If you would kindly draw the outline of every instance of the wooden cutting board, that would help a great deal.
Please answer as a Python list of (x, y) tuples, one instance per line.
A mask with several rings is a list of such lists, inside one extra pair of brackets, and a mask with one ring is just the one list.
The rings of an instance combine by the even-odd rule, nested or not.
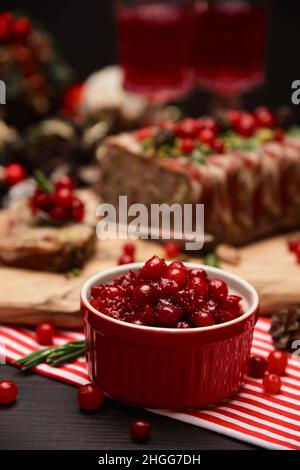
[[(49, 321), (55, 325), (66, 327), (76, 327), (82, 324), (79, 308), (79, 296), (80, 288), (88, 277), (117, 263), (117, 259), (120, 255), (124, 241), (116, 240), (98, 241), (96, 254), (77, 278), (70, 278), (66, 275), (30, 271), (4, 267), (0, 268), (0, 322), (7, 323), (35, 324), (45, 321)], [(266, 314), (279, 307), (300, 303), (300, 266), (296, 262), (293, 255), (287, 251), (287, 236), (280, 236), (252, 244), (240, 250), (241, 256), (241, 262), (237, 267), (222, 263), (222, 267), (245, 278), (257, 288), (261, 301), (261, 312)], [(163, 247), (159, 244), (148, 241), (137, 241), (137, 261), (143, 261), (155, 254), (163, 256)], [(189, 257), (188, 260), (201, 262), (201, 258)]]

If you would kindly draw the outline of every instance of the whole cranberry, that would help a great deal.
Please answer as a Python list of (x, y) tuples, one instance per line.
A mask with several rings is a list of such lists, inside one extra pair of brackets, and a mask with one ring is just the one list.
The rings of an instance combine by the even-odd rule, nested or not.
[(47, 212), (53, 207), (54, 203), (54, 201), (53, 194), (49, 192), (39, 192), (34, 196), (33, 201), (33, 203), (35, 208), (40, 209)]
[(5, 405), (13, 403), (16, 399), (18, 394), (18, 389), (15, 383), (9, 380), (1, 380), (0, 383), (0, 404), (5, 404)]
[(18, 17), (12, 21), (11, 28), (11, 33), (14, 38), (19, 40), (23, 40), (27, 38), (27, 37), (30, 33), (32, 29), (32, 24), (30, 20), (26, 17)]
[(210, 117), (204, 117), (199, 120), (198, 121), (200, 128), (199, 130), (206, 129), (212, 131), (215, 136), (219, 131), (219, 126), (216, 120)]
[(217, 301), (227, 296), (228, 294), (228, 289), (227, 285), (223, 280), (219, 279), (214, 279), (209, 281), (209, 292), (212, 298)]
[(39, 344), (44, 345), (52, 345), (53, 343), (53, 339), (55, 335), (55, 330), (53, 326), (52, 325), (47, 323), (43, 323), (37, 327), (35, 331), (36, 335), (36, 339)]
[(108, 298), (112, 299), (116, 299), (122, 297), (122, 290), (120, 287), (116, 286), (105, 286), (103, 290), (102, 288), (102, 295), (104, 295)]
[(278, 142), (282, 142), (284, 140), (285, 136), (284, 131), (282, 129), (278, 128), (274, 130), (274, 140)]
[(140, 443), (147, 441), (149, 439), (151, 430), (149, 422), (144, 420), (138, 420), (133, 422), (130, 428), (130, 433), (132, 438), (135, 442)]
[(182, 316), (183, 313), (181, 308), (170, 303), (165, 302), (160, 302), (157, 307), (156, 317), (159, 324), (163, 325), (164, 326), (172, 328), (177, 326), (177, 324)]
[(0, 16), (0, 41), (5, 41), (8, 39), (9, 39), (11, 32), (11, 22), (10, 18), (3, 13)]
[(55, 203), (59, 206), (61, 206), (67, 208), (71, 207), (73, 202), (73, 193), (70, 189), (66, 188), (57, 189), (54, 195)]
[(175, 132), (177, 125), (175, 121), (167, 120), (163, 121), (162, 121), (159, 126), (160, 128), (165, 130), (169, 130), (173, 132)]
[(202, 277), (198, 276), (190, 279), (188, 283), (188, 289), (190, 289), (194, 291), (196, 295), (205, 296), (209, 295), (208, 294), (209, 289), (207, 281)]
[(171, 241), (166, 243), (164, 248), (165, 250), (166, 257), (170, 259), (178, 257), (181, 253), (181, 249), (179, 244)]
[(62, 206), (57, 206), (57, 205), (55, 206), (49, 210), (49, 216), (55, 220), (65, 220), (68, 218), (68, 214), (66, 208)]
[(259, 378), (263, 378), (265, 373), (267, 369), (267, 362), (263, 357), (259, 356), (251, 356), (251, 357), (248, 364), (248, 374), (250, 377)]
[(148, 284), (141, 284), (136, 287), (133, 293), (133, 296), (132, 300), (135, 306), (136, 305), (143, 306), (143, 305), (150, 304), (154, 303), (157, 299), (157, 295), (155, 290), (152, 285)]
[(270, 353), (268, 357), (268, 372), (275, 374), (280, 376), (284, 374), (287, 366), (288, 364), (288, 357), (287, 353), (283, 351), (278, 350)]
[(85, 208), (84, 204), (78, 197), (74, 196), (73, 197), (73, 198), (71, 206), (71, 218), (77, 222), (82, 222), (84, 218), (85, 212)]
[(228, 111), (228, 119), (229, 123), (233, 126), (238, 122), (242, 114), (242, 111), (236, 109), (232, 109)]
[(177, 136), (183, 139), (189, 139), (193, 140), (197, 135), (200, 129), (199, 128), (199, 124), (198, 120), (197, 120), (189, 118), (182, 121), (182, 122), (178, 124), (175, 131), (176, 135)]
[(27, 173), (25, 169), (22, 165), (16, 163), (12, 163), (7, 165), (4, 167), (4, 181), (7, 185), (12, 186), (27, 178)]
[(124, 244), (123, 249), (123, 250), (126, 255), (133, 256), (135, 255), (136, 247), (134, 243), (133, 243), (128, 242)]
[(193, 269), (189, 271), (189, 276), (192, 277), (201, 277), (205, 279), (207, 279), (207, 274), (205, 270), (200, 268), (201, 269)]
[(230, 312), (234, 317), (238, 317), (241, 315), (242, 311), (240, 303), (241, 299), (241, 297), (236, 295), (229, 295), (226, 297), (222, 297), (219, 302), (222, 308)]
[(150, 305), (146, 304), (141, 315), (141, 320), (143, 324), (150, 326), (154, 326), (156, 323), (156, 313), (155, 311)]
[(195, 148), (195, 144), (194, 140), (187, 138), (186, 138), (182, 140), (180, 144), (180, 151), (184, 154), (188, 154), (192, 153)]
[(271, 110), (266, 107), (262, 106), (257, 108), (254, 113), (255, 118), (256, 122), (256, 127), (259, 128), (274, 128), (276, 124), (276, 118), (274, 114)]
[(215, 133), (210, 129), (205, 128), (201, 130), (198, 135), (198, 138), (202, 144), (206, 144), (207, 145), (212, 146), (213, 143), (215, 139)]
[(152, 130), (149, 128), (143, 128), (139, 130), (138, 130), (135, 135), (137, 140), (142, 142), (143, 141), (152, 137)]
[(104, 395), (102, 391), (98, 385), (91, 383), (81, 386), (78, 392), (78, 400), (80, 407), (85, 410), (94, 410), (100, 407), (104, 399)]
[(134, 259), (132, 255), (124, 254), (118, 259), (118, 265), (122, 265), (134, 263)]
[(195, 327), (204, 327), (211, 326), (214, 324), (213, 317), (211, 312), (205, 309), (203, 309), (193, 313), (191, 316), (191, 320)]
[(157, 256), (153, 256), (150, 260), (147, 261), (143, 267), (140, 272), (140, 277), (146, 280), (159, 280), (161, 277), (165, 267), (165, 263), (163, 259), (162, 259)]
[(167, 267), (165, 277), (166, 275), (166, 278), (176, 282), (179, 287), (180, 288), (186, 287), (185, 286), (187, 282), (187, 271), (185, 267), (182, 263), (177, 263), (173, 262)]
[(222, 139), (216, 138), (215, 138), (212, 143), (211, 146), (213, 150), (219, 154), (223, 154), (224, 152), (224, 141)]
[(217, 324), (225, 323), (231, 321), (235, 319), (235, 317), (233, 313), (227, 310), (221, 309), (220, 309), (215, 312), (215, 320)]
[(271, 373), (267, 373), (264, 375), (263, 382), (263, 386), (266, 392), (270, 394), (276, 394), (280, 393), (281, 388), (282, 384), (280, 377), (278, 375)]
[(162, 278), (159, 283), (161, 295), (165, 297), (171, 297), (175, 295), (179, 291), (179, 287), (177, 283), (173, 280), (165, 278)]
[(252, 114), (248, 113), (242, 113), (239, 119), (233, 126), (235, 131), (242, 136), (247, 138), (251, 137), (254, 133), (256, 128), (256, 121)]
[(57, 179), (55, 183), (55, 186), (57, 190), (62, 189), (69, 189), (71, 192), (75, 187), (75, 183), (74, 179), (66, 175)]

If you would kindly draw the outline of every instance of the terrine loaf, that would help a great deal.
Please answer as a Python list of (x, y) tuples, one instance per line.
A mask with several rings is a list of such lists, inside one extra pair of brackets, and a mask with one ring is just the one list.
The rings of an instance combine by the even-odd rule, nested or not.
[(274, 115), (266, 108), (259, 108), (252, 114), (238, 111), (230, 112), (226, 126), (221, 127), (213, 118), (187, 119), (179, 123), (163, 122), (160, 127), (145, 129), (108, 138), (103, 146), (98, 149), (98, 157), (101, 167), (101, 178), (97, 189), (105, 201), (117, 204), (119, 195), (127, 195), (129, 204), (140, 202), (148, 206), (153, 203), (203, 203), (205, 211), (205, 231), (220, 240), (239, 245), (274, 233), (280, 230), (294, 228), (300, 225), (300, 132), (295, 128), (287, 131), (277, 128)]
[(79, 193), (73, 193), (73, 188), (68, 192), (63, 184), (70, 184), (71, 180), (63, 177), (52, 191), (43, 190), (37, 186), (34, 193), (29, 197), (19, 199), (12, 202), (7, 209), (0, 211), (0, 265), (45, 271), (60, 272), (66, 272), (76, 268), (81, 268), (91, 256), (94, 250), (96, 241), (95, 216), (98, 199), (93, 193), (83, 191)]

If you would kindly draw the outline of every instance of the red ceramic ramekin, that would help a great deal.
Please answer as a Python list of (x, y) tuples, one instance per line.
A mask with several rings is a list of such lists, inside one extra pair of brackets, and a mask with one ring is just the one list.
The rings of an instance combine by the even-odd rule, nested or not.
[(100, 283), (109, 283), (117, 276), (124, 274), (130, 269), (135, 271), (142, 267), (142, 262), (118, 267), (96, 274), (85, 283), (81, 292), (81, 309), (84, 316), (85, 332), (88, 343), (87, 361), (90, 378), (101, 387), (106, 394), (113, 398), (143, 407), (179, 409), (198, 407), (219, 401), (235, 393), (243, 383), (246, 374), (254, 326), (258, 315), (258, 294), (252, 286), (237, 276), (216, 268), (187, 263), (186, 267), (206, 269), (209, 278), (221, 278), (228, 284), (230, 291), (243, 297), (244, 315), (227, 323), (208, 327), (185, 329), (172, 329), (134, 325), (113, 319), (99, 312), (91, 306), (88, 299), (91, 286)]

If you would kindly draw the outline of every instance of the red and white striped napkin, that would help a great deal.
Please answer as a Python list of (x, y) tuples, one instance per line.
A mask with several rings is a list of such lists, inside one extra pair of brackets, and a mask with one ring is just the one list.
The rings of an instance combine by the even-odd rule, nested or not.
[[(242, 389), (232, 398), (200, 410), (191, 412), (175, 412), (163, 410), (157, 410), (153, 412), (183, 421), (262, 447), (272, 449), (300, 449), (300, 360), (290, 358), (286, 374), (283, 378), (282, 392), (278, 395), (272, 396), (264, 393), (260, 380), (248, 378)], [(9, 362), (40, 348), (34, 338), (34, 333), (28, 329), (12, 327), (0, 326), (0, 354)], [(67, 382), (75, 386), (79, 386), (89, 381), (86, 371), (84, 358), (70, 364), (56, 368), (51, 367), (43, 364), (36, 367), (35, 371), (43, 375)], [(266, 357), (273, 348), (271, 339), (268, 333), (270, 322), (266, 319), (260, 319), (255, 327), (252, 352)], [(54, 344), (59, 345), (71, 340), (84, 339), (83, 334), (70, 331), (57, 332)]]

